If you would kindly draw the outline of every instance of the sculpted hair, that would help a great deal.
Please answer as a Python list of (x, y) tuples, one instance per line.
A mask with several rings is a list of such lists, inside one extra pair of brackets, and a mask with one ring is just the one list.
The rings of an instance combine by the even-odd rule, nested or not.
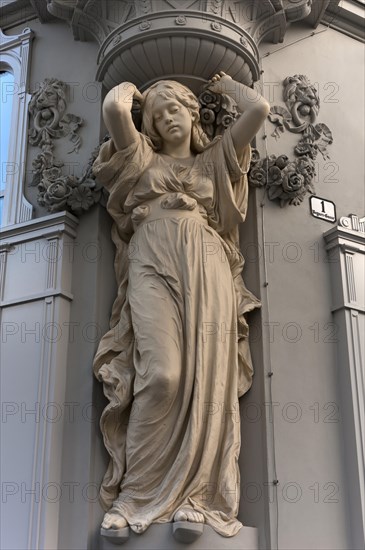
[(162, 147), (162, 140), (155, 128), (153, 118), (153, 108), (154, 102), (157, 96), (161, 97), (167, 100), (172, 99), (176, 100), (187, 108), (193, 116), (191, 139), (191, 150), (195, 153), (200, 153), (210, 144), (210, 140), (201, 127), (200, 120), (199, 104), (195, 95), (185, 86), (176, 81), (168, 80), (163, 80), (154, 84), (145, 91), (143, 95), (142, 114), (142, 132), (150, 138), (156, 151), (159, 151)]

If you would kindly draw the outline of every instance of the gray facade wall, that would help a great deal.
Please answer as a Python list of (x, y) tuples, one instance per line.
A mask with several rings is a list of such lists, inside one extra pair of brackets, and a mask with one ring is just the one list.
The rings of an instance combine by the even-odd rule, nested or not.
[[(335, 225), (311, 217), (306, 199), (301, 206), (280, 207), (263, 196), (262, 190), (251, 190), (249, 217), (241, 229), (242, 249), (246, 257), (246, 277), (248, 285), (263, 301), (262, 311), (251, 315), (251, 340), (256, 372), (253, 388), (242, 400), (242, 479), (240, 519), (247, 525), (259, 528), (260, 548), (305, 549), (355, 549), (349, 514), (349, 501), (339, 381), (341, 365), (337, 358), (340, 330), (332, 316), (331, 275), (322, 234)], [(107, 460), (98, 426), (98, 419), (104, 403), (101, 387), (92, 377), (92, 361), (99, 337), (107, 328), (110, 309), (115, 292), (113, 269), (113, 250), (110, 240), (110, 221), (104, 209), (98, 206), (80, 219), (69, 265), (72, 293), (67, 320), (70, 328), (60, 354), (64, 354), (64, 399), (60, 395), (62, 444), (56, 451), (60, 461), (60, 496), (57, 503), (57, 542), (50, 542), (47, 547), (82, 549), (99, 547), (99, 529), (102, 513), (97, 501), (96, 488), (106, 468)], [(318, 86), (321, 102), (319, 121), (329, 125), (335, 140), (329, 148), (330, 160), (318, 159), (316, 190), (319, 196), (335, 202), (338, 217), (364, 213), (363, 192), (364, 171), (363, 154), (364, 87), (362, 71), (364, 53), (363, 44), (330, 28), (310, 38), (311, 28), (298, 24), (289, 30), (282, 45), (261, 44), (264, 93), (272, 104), (282, 104), (282, 81), (287, 75), (304, 74)], [(36, 35), (32, 48), (31, 88), (47, 77), (56, 77), (70, 84), (72, 92), (67, 110), (82, 117), (85, 123), (80, 133), (83, 143), (78, 155), (67, 155), (67, 145), (56, 145), (56, 153), (79, 175), (103, 132), (100, 114), (101, 90), (95, 84), (97, 46), (93, 43), (74, 42), (66, 23), (42, 24), (36, 20), (28, 22)], [(26, 342), (8, 339), (8, 356), (13, 365), (6, 382), (16, 390), (5, 394), (7, 401), (26, 402), (30, 409), (37, 400), (37, 388), (41, 375), (35, 342), (28, 335)], [(22, 437), (22, 430), (29, 434), (35, 429), (35, 417), (13, 415), (11, 430), (6, 433), (5, 447), (14, 448), (13, 479), (31, 484), (32, 438)], [(29, 516), (32, 496), (23, 498), (21, 491), (8, 498), (6, 506), (14, 512), (4, 516), (12, 535), (3, 541), (6, 548), (25, 547), (27, 537), (15, 511), (22, 515), (24, 527)], [(277, 142), (270, 135), (274, 128), (268, 121), (266, 127), (257, 137), (257, 146), (264, 157), (266, 142), (268, 154), (286, 154), (291, 158), (298, 137), (287, 132)], [(26, 196), (35, 206), (35, 217), (40, 218), (46, 214), (35, 202), (35, 188), (26, 188)], [(29, 146), (27, 165), (30, 180), (31, 162), (38, 151)], [(28, 262), (13, 267), (29, 271), (29, 278), (36, 274)], [(32, 307), (26, 306), (26, 322), (33, 323)], [(27, 381), (32, 368), (34, 387)], [(18, 319), (6, 308), (14, 322)], [(10, 32), (19, 33), (23, 26)], [(12, 345), (18, 348), (13, 356)]]

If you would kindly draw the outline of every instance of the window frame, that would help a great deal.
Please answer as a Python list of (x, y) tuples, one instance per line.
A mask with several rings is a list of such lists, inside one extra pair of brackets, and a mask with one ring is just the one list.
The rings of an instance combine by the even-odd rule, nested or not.
[(11, 127), (7, 162), (3, 208), (1, 228), (30, 220), (33, 213), (33, 207), (24, 196), (24, 188), (26, 172), (26, 159), (28, 136), (28, 107), (31, 96), (28, 92), (29, 81), (30, 57), (31, 44), (34, 34), (31, 29), (25, 28), (20, 35), (5, 35), (0, 28), (0, 70), (11, 72), (14, 76), (14, 92), (11, 117)]

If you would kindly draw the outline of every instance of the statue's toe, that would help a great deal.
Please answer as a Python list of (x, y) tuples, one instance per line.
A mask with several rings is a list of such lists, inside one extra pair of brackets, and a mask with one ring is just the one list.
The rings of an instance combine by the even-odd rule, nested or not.
[(105, 514), (101, 527), (105, 529), (121, 529), (127, 526), (127, 522), (124, 517), (123, 517), (116, 513), (111, 512)]
[(193, 509), (183, 508), (182, 509), (176, 512), (174, 516), (174, 520), (175, 522), (182, 521), (188, 521), (196, 523), (204, 523), (204, 517), (202, 513), (194, 511)]

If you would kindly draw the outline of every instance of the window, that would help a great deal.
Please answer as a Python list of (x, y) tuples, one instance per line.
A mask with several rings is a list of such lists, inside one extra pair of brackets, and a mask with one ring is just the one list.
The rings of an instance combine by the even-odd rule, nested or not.
[(1, 169), (0, 190), (0, 225), (2, 225), (2, 217), (4, 201), (6, 181), (6, 167), (8, 162), (11, 122), (11, 118), (13, 102), (14, 76), (11, 71), (2, 70), (0, 73), (0, 124), (1, 130), (0, 153), (0, 165)]
[(27, 27), (20, 35), (4, 35), (0, 29), (0, 96), (1, 138), (0, 161), (1, 174), (0, 179), (0, 197), (1, 227), (6, 226), (30, 220), (32, 216), (32, 205), (26, 200), (23, 190), (25, 178), (25, 165), (27, 145), (28, 105), (31, 97), (28, 91), (28, 82), (31, 41), (34, 33)]

